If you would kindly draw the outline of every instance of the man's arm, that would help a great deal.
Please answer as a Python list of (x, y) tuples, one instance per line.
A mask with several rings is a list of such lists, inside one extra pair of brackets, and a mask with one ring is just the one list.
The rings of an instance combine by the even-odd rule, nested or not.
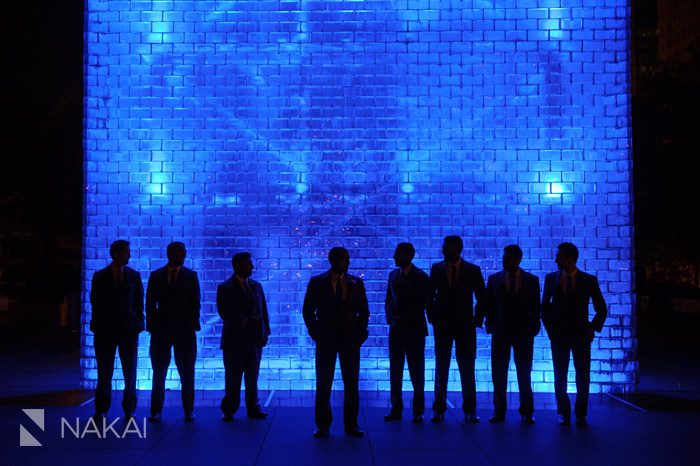
[(225, 322), (232, 320), (233, 316), (231, 310), (230, 301), (226, 287), (222, 282), (217, 287), (216, 301), (217, 311), (221, 319)]
[(591, 296), (594, 308), (595, 315), (591, 323), (594, 331), (601, 332), (603, 326), (607, 316), (607, 306), (601, 291), (597, 278), (593, 277)]
[(391, 290), (392, 281), (391, 278), (391, 273), (387, 283), (387, 288), (385, 300), (385, 306), (384, 306), (386, 321), (390, 326), (394, 323), (392, 318), (394, 306), (393, 297)]
[(90, 293), (90, 301), (92, 309), (92, 313), (90, 325), (90, 329), (94, 332), (95, 327), (99, 325), (104, 316), (103, 315), (104, 311), (103, 306), (104, 298), (102, 286), (100, 282), (100, 276), (99, 271), (93, 274)]
[(303, 314), (303, 318), (309, 334), (312, 339), (316, 340), (317, 336), (318, 324), (316, 315), (317, 307), (316, 291), (313, 279), (308, 283), (304, 299), (302, 314)]
[(552, 310), (552, 299), (551, 280), (548, 280), (548, 277), (545, 277), (544, 289), (543, 289), (541, 305), (541, 320), (544, 325), (546, 330), (550, 337), (551, 337), (554, 330), (552, 326), (553, 321)]
[(476, 300), (475, 313), (475, 326), (478, 328), (482, 327), (487, 310), (487, 302), (486, 293), (483, 275), (481, 269), (477, 266), (474, 272), (473, 287)]
[(134, 300), (133, 305), (136, 312), (136, 316), (138, 325), (138, 332), (142, 332), (145, 326), (144, 305), (144, 292), (142, 278), (140, 273), (137, 270), (135, 273), (136, 278)]
[(531, 296), (531, 301), (530, 305), (532, 309), (531, 317), (532, 321), (532, 326), (531, 326), (533, 335), (537, 335), (541, 328), (541, 321), (540, 323), (541, 315), (540, 292), (540, 285), (538, 277), (533, 275), (533, 292)]
[(264, 325), (263, 334), (264, 340), (264, 344), (268, 344), (267, 343), (268, 338), (271, 333), (269, 322), (268, 310), (267, 306), (266, 299), (262, 286), (260, 287), (262, 298), (262, 316)]
[(369, 319), (370, 315), (368, 301), (364, 284), (363, 280), (359, 280), (360, 287), (358, 301), (357, 305), (358, 319), (361, 328), (366, 331), (368, 328)]
[(433, 265), (430, 270), (429, 281), (428, 300), (426, 313), (429, 323), (434, 323), (436, 318), (436, 314), (437, 282), (437, 274), (435, 265)]
[(423, 314), (427, 309), (429, 304), (430, 294), (430, 283), (428, 275), (422, 272), (420, 275), (419, 287), (418, 298), (420, 305), (420, 309), (421, 319), (423, 318)]
[(496, 299), (494, 286), (493, 281), (493, 275), (490, 275), (487, 281), (485, 296), (485, 326), (487, 333), (491, 333), (493, 330), (493, 323), (495, 316), (495, 307)]
[(200, 321), (201, 299), (200, 285), (197, 272), (193, 271), (194, 277), (194, 288), (192, 296), (192, 314), (194, 325), (195, 330), (201, 330)]
[(156, 314), (157, 300), (156, 293), (157, 295), (156, 286), (156, 272), (150, 272), (146, 293), (146, 330), (152, 333), (156, 324), (157, 318)]

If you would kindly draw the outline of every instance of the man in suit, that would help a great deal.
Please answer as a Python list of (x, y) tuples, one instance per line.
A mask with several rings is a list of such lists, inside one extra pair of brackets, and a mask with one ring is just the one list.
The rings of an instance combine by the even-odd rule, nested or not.
[(98, 378), (95, 396), (95, 419), (101, 419), (105, 417), (111, 403), (111, 386), (116, 352), (118, 349), (124, 380), (124, 387), (122, 405), (126, 419), (133, 417), (137, 405), (136, 378), (138, 335), (144, 328), (144, 292), (140, 273), (127, 266), (130, 258), (130, 246), (128, 241), (118, 239), (110, 245), (110, 254), (112, 261), (108, 266), (94, 273), (92, 281), (90, 297), (92, 308), (92, 316), (89, 329), (94, 333), (94, 347), (97, 365)]
[(433, 325), (435, 344), (435, 358), (436, 362), (434, 414), (431, 421), (442, 423), (446, 409), (447, 386), (453, 341), (461, 380), (463, 400), (462, 408), (465, 415), (465, 420), (472, 423), (479, 423), (479, 418), (476, 414), (476, 385), (475, 381), (476, 329), (482, 326), (485, 312), (484, 305), (485, 286), (481, 268), (460, 258), (464, 243), (460, 237), (452, 235), (444, 238), (442, 249), (444, 260), (433, 265), (430, 274), (430, 295), (427, 313), (429, 322)]
[(243, 374), (245, 374), (245, 401), (248, 418), (265, 419), (268, 415), (262, 411), (259, 404), (257, 383), (263, 347), (267, 344), (270, 333), (269, 322), (266, 300), (261, 284), (250, 277), (254, 268), (249, 251), (234, 254), (232, 261), (234, 273), (230, 278), (219, 285), (217, 291), (217, 306), (218, 312), (224, 323), (221, 341), (223, 352), (225, 371), (225, 395), (221, 403), (222, 419), (227, 422), (231, 421), (240, 404), (240, 390)]
[(393, 258), (398, 269), (390, 271), (385, 302), (386, 319), (389, 326), (389, 347), (391, 398), (391, 411), (383, 418), (387, 421), (401, 420), (403, 408), (402, 390), (404, 362), (407, 361), (411, 381), (414, 391), (412, 407), (414, 424), (423, 422), (424, 404), (425, 338), (428, 334), (425, 312), (429, 294), (429, 276), (411, 263), (416, 251), (411, 243), (403, 242), (397, 245)]
[(492, 344), (491, 353), (494, 411), (488, 422), (495, 423), (504, 421), (507, 407), (506, 395), (507, 389), (507, 378), (511, 349), (513, 350), (518, 382), (520, 401), (519, 412), (524, 423), (534, 424), (534, 408), (531, 375), (533, 356), (534, 338), (540, 330), (540, 288), (538, 278), (519, 267), (523, 254), (518, 245), (505, 246), (502, 260), (503, 270), (490, 276), (487, 285), (487, 309), (486, 326), (488, 333), (492, 333)]
[[(576, 375), (576, 400), (575, 404), (576, 426), (587, 426), (587, 412), (590, 378), (591, 344), (594, 338), (594, 332), (601, 332), (607, 315), (607, 308), (596, 277), (577, 269), (576, 263), (579, 255), (577, 247), (572, 243), (564, 242), (557, 247), (556, 261), (559, 271), (546, 275), (542, 299), (542, 321), (550, 339), (554, 372), (557, 407), (561, 425), (568, 426), (571, 421), (571, 408), (567, 390), (567, 379), (570, 357), (572, 353)], [(594, 318), (589, 322), (589, 304), (592, 300), (595, 313)]]
[(165, 380), (173, 351), (181, 385), (181, 396), (186, 422), (194, 421), (194, 392), (195, 364), (197, 351), (196, 332), (200, 330), (200, 287), (197, 273), (183, 265), (186, 255), (186, 248), (183, 242), (172, 242), (167, 247), (167, 265), (150, 273), (146, 296), (146, 329), (151, 333), (150, 354), (153, 371), (153, 385), (151, 397), (151, 422), (160, 420), (165, 394)]
[(359, 428), (358, 420), (359, 406), (359, 383), (360, 347), (368, 336), (369, 307), (364, 284), (360, 278), (347, 273), (350, 261), (349, 251), (342, 247), (333, 247), (328, 256), (331, 268), (328, 272), (312, 277), (308, 285), (303, 304), (303, 317), (309, 334), (316, 344), (315, 362), (316, 366), (316, 388), (315, 421), (317, 427), (313, 434), (315, 438), (327, 437), (332, 419), (330, 398), (337, 356), (339, 358), (344, 388), (344, 425), (346, 435), (361, 437), (365, 434)]

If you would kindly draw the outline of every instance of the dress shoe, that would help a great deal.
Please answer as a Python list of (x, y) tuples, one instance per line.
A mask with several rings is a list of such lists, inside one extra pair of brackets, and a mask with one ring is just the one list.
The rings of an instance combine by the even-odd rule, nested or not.
[(95, 424), (102, 425), (102, 420), (106, 418), (106, 413), (102, 412), (96, 412), (92, 417), (92, 418), (95, 423)]
[(312, 433), (313, 438), (324, 438), (328, 436), (330, 431), (326, 428), (318, 428)]
[(221, 418), (222, 421), (225, 422), (231, 422), (235, 419), (234, 418), (232, 414), (224, 413)]
[(522, 422), (526, 424), (531, 424), (529, 425), (535, 424), (535, 420), (533, 415), (522, 415), (521, 418)]
[(438, 423), (444, 422), (444, 414), (440, 414), (436, 413), (431, 417), (431, 422)]
[(156, 422), (160, 421), (162, 417), (160, 412), (156, 413), (152, 413), (148, 418), (148, 421), (151, 422)]
[(364, 432), (357, 428), (353, 428), (355, 429), (347, 429), (345, 430), (345, 434), (353, 437), (360, 438), (364, 437)]
[(415, 424), (420, 424), (424, 422), (424, 416), (422, 415), (416, 415), (412, 417), (412, 423)]
[(561, 416), (559, 421), (559, 425), (562, 426), (569, 426), (571, 425), (571, 421), (570, 417), (566, 416)]
[(128, 422), (130, 419), (134, 418), (134, 412), (125, 412), (124, 415), (124, 420)]
[(184, 421), (187, 422), (193, 422), (196, 418), (195, 414), (192, 412), (186, 412), (184, 417)]
[(480, 417), (475, 414), (466, 414), (465, 417), (465, 421), (469, 423), (479, 423), (480, 421)]
[(585, 416), (577, 416), (575, 421), (575, 425), (581, 427), (586, 427), (588, 424)]
[(268, 415), (269, 414), (261, 411), (255, 411), (247, 414), (248, 418), (262, 420), (266, 419)]
[(501, 423), (505, 421), (505, 417), (504, 415), (494, 414), (489, 418), (489, 423)]
[(391, 421), (397, 421), (402, 419), (402, 413), (398, 411), (391, 411), (390, 413), (384, 416), (384, 421), (390, 422)]

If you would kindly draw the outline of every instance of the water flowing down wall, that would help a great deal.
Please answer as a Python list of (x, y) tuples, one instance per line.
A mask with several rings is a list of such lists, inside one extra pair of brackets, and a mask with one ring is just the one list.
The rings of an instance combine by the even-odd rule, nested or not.
[[(273, 336), (264, 352), (260, 376), (262, 389), (312, 389), (314, 385), (313, 345), (302, 324), (301, 303), (309, 276), (326, 270), (328, 248), (343, 244), (351, 253), (351, 271), (366, 280), (371, 312), (370, 335), (362, 350), (361, 390), (389, 389), (387, 334), (382, 305), (395, 244), (409, 240), (417, 247), (416, 264), (426, 270), (439, 259), (442, 236), (455, 233), (465, 238), (464, 258), (481, 266), (485, 276), (499, 270), (502, 246), (518, 242), (524, 251), (523, 267), (542, 277), (555, 268), (553, 257), (557, 243), (573, 240), (581, 249), (580, 268), (598, 276), (610, 310), (606, 326), (593, 345), (592, 392), (627, 390), (635, 383), (636, 361), (632, 288), (629, 7), (627, 0), (178, 1), (86, 1), (85, 106), (85, 195), (82, 372), (84, 388), (95, 387), (96, 375), (88, 296), (92, 274), (109, 263), (108, 245), (119, 237), (132, 242), (132, 265), (144, 275), (165, 264), (165, 245), (175, 239), (188, 244), (187, 265), (199, 272), (202, 288), (202, 331), (198, 334), (197, 389), (223, 389), (223, 357), (218, 347), (222, 324), (214, 306), (216, 286), (231, 274), (230, 255), (245, 249), (253, 254), (256, 278), (262, 282), (268, 298)], [(533, 380), (536, 392), (553, 391), (553, 373), (545, 330), (536, 338)], [(491, 390), (489, 335), (478, 334), (477, 389)], [(149, 335), (139, 338), (138, 388), (150, 389)], [(426, 349), (428, 389), (435, 374), (432, 335)], [(168, 375), (168, 387), (180, 387), (174, 365)], [(449, 389), (460, 388), (454, 363)], [(518, 389), (512, 372), (511, 389)]]

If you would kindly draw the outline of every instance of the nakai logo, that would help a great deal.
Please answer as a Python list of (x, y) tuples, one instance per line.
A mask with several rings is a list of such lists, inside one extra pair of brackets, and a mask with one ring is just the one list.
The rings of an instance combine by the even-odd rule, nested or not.
[[(41, 431), (45, 431), (45, 409), (21, 409), (33, 422)], [(22, 447), (30, 447), (43, 446), (21, 423), (19, 427), (20, 445)]]
[[(129, 436), (141, 438), (147, 438), (147, 419), (143, 417), (140, 427), (135, 418), (131, 417), (124, 424), (119, 417), (108, 423), (106, 418), (96, 419), (91, 417), (84, 421), (77, 417), (72, 422), (61, 416), (60, 438), (72, 437), (80, 439), (87, 437), (104, 439), (109, 438), (123, 439)], [(21, 423), (19, 429), (19, 443), (21, 447), (39, 447), (44, 445)], [(21, 409), (34, 424), (42, 432), (46, 431), (44, 409)]]
[(88, 418), (81, 426), (81, 419), (76, 417), (73, 426), (67, 419), (62, 417), (61, 420), (61, 439), (65, 438), (66, 434), (66, 429), (74, 438), (84, 438), (87, 436), (104, 439), (109, 438), (114, 438), (123, 439), (130, 435), (140, 438), (146, 438), (147, 434), (146, 425), (148, 420), (144, 417), (142, 420), (142, 428), (140, 428), (134, 417), (130, 417), (127, 422), (123, 425), (123, 429), (118, 430), (117, 424), (120, 424), (121, 418), (117, 417), (109, 425), (106, 418), (96, 420), (92, 417)]

